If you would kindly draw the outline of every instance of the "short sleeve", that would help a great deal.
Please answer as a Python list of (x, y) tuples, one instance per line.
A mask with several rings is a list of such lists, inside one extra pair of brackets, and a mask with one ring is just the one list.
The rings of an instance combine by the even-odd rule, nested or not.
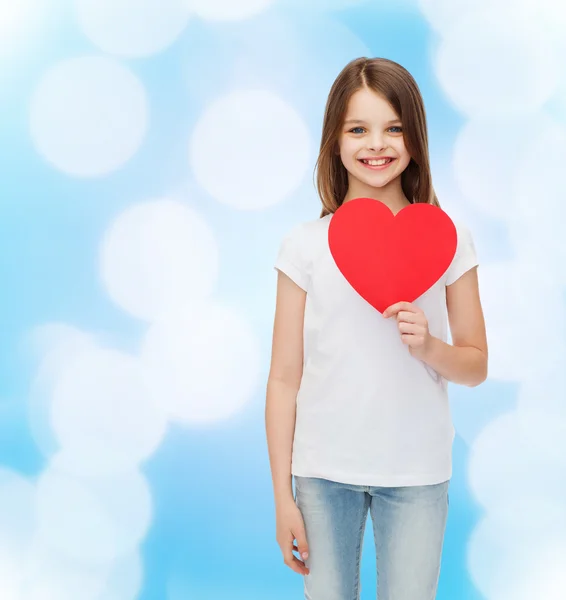
[(478, 266), (477, 255), (472, 235), (469, 229), (461, 224), (456, 225), (457, 233), (457, 247), (455, 255), (449, 268), (446, 274), (446, 285), (450, 285), (457, 281), (461, 276), (474, 267)]
[(306, 292), (307, 290), (310, 278), (307, 266), (306, 254), (306, 250), (304, 242), (304, 228), (302, 224), (292, 229), (284, 238), (281, 243), (274, 267), (275, 269), (284, 273)]

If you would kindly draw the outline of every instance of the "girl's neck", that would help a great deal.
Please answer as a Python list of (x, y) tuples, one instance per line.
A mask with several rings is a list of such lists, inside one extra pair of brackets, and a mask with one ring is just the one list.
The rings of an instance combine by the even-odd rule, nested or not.
[(404, 194), (400, 184), (400, 180), (398, 180), (398, 185), (393, 186), (391, 185), (380, 188), (364, 185), (359, 182), (350, 182), (348, 190), (344, 199), (344, 203), (356, 198), (362, 197), (371, 198), (378, 200), (387, 205), (395, 215), (403, 208), (411, 204)]

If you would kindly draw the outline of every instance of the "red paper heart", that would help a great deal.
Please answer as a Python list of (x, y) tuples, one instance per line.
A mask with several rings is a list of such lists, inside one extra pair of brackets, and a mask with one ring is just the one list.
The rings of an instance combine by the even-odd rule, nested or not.
[(447, 270), (456, 252), (457, 236), (455, 225), (447, 214), (438, 207), (423, 203), (411, 204), (394, 215), (388, 207), (380, 201), (368, 198), (356, 198), (341, 205), (331, 218), (328, 233), (329, 248), (338, 268), (350, 284), (361, 296), (381, 313), (394, 303), (401, 301), (412, 302), (433, 286)]

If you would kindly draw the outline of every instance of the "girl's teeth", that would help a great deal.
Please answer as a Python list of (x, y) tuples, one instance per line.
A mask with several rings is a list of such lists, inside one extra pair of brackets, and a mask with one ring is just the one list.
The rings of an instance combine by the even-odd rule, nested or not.
[(371, 166), (381, 166), (389, 162), (390, 162), (391, 159), (383, 159), (379, 160), (364, 160), (365, 163)]

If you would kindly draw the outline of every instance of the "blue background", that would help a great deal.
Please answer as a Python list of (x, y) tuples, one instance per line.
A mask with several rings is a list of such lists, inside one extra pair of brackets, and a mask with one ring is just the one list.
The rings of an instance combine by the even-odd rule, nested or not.
[[(220, 267), (215, 296), (238, 311), (246, 319), (261, 345), (261, 366), (255, 390), (243, 407), (228, 418), (202, 425), (171, 420), (162, 443), (139, 467), (148, 481), (153, 503), (151, 523), (139, 547), (144, 576), (134, 597), (143, 600), (194, 598), (201, 600), (302, 598), (302, 579), (284, 566), (275, 539), (275, 519), (264, 427), (265, 384), (269, 367), (275, 279), (272, 265), (281, 237), (297, 222), (318, 217), (320, 204), (311, 181), (325, 97), (334, 78), (347, 61), (358, 56), (356, 44), (327, 34), (325, 22), (349, 30), (371, 53), (401, 62), (417, 79), (427, 107), (433, 177), (446, 190), (457, 190), (450, 162), (456, 138), (468, 117), (447, 95), (437, 75), (434, 56), (441, 39), (416, 3), (333, 2), (327, 10), (292, 2), (275, 2), (261, 15), (237, 21), (191, 17), (180, 35), (161, 51), (147, 56), (115, 56), (96, 45), (79, 26), (72, 4), (50, 0), (34, 18), (23, 19), (17, 36), (8, 37), (0, 62), (0, 280), (2, 284), (0, 322), (0, 465), (34, 482), (49, 463), (49, 453), (39, 449), (30, 426), (30, 383), (38, 367), (38, 355), (30, 350), (30, 335), (44, 323), (62, 323), (107, 337), (121, 350), (135, 352), (147, 326), (110, 299), (98, 273), (98, 247), (110, 223), (123, 211), (141, 201), (192, 190), (190, 204), (210, 224), (219, 247)], [(248, 62), (253, 86), (276, 92), (300, 114), (313, 139), (308, 168), (300, 187), (276, 204), (253, 211), (227, 206), (199, 187), (188, 159), (188, 141), (203, 111), (217, 98), (236, 86), (246, 87), (231, 57), (242, 53)], [(107, 56), (128, 68), (143, 84), (149, 101), (150, 121), (141, 145), (129, 160), (101, 176), (81, 177), (58, 168), (39, 151), (30, 129), (30, 104), (40, 79), (49, 68), (66, 59), (86, 55)], [(520, 381), (492, 377), (478, 389), (450, 387), (456, 425), (468, 426), (467, 436), (456, 435), (450, 509), (438, 600), (478, 600), (483, 597), (470, 576), (467, 554), (469, 539), (485, 511), (468, 486), (469, 441), (490, 421), (514, 408)], [(482, 263), (506, 260), (513, 255), (506, 222), (484, 212), (457, 193), (447, 202), (471, 227)], [(246, 46), (253, 34), (280, 22), (296, 34), (296, 61), (288, 79), (276, 72), (277, 63), (262, 59)], [(375, 597), (374, 548), (366, 535), (362, 565), (363, 598)], [(564, 119), (561, 100), (546, 107), (557, 119)], [(267, 51), (277, 57), (279, 49), (275, 41)]]

